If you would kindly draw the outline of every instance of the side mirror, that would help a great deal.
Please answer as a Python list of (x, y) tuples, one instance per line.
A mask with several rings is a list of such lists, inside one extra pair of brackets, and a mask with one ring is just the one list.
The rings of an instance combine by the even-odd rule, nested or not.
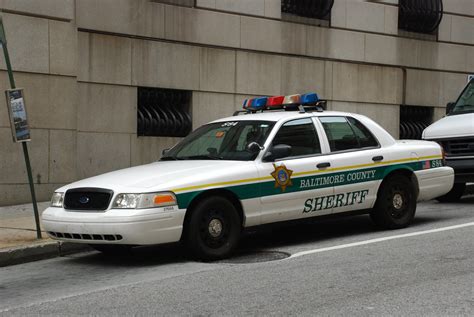
[(448, 104), (447, 102), (446, 109), (446, 114), (448, 114), (453, 110), (455, 106), (455, 102), (449, 102)]
[(247, 151), (253, 154), (259, 153), (259, 152), (264, 148), (257, 143), (258, 142), (250, 142), (246, 147), (246, 151)]
[(278, 144), (274, 146), (265, 154), (264, 159), (266, 161), (274, 161), (278, 159), (290, 156), (292, 151), (292, 147), (290, 145), (282, 144)]
[(166, 154), (170, 149), (168, 147), (167, 149), (163, 149), (162, 152), (162, 156), (165, 156)]
[(208, 153), (212, 156), (218, 156), (217, 149), (212, 147), (208, 148), (207, 149)]

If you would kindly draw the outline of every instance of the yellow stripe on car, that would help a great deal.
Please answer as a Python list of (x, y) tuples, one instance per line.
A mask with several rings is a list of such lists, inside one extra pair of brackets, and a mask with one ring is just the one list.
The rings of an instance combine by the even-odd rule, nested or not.
[[(427, 156), (416, 158), (407, 158), (382, 162), (362, 164), (347, 166), (333, 168), (329, 168), (322, 170), (315, 170), (293, 173), (294, 176), (298, 176), (339, 171), (361, 168), (367, 167), (388, 165), (396, 163), (403, 163), (407, 162), (420, 161), (432, 159), (440, 159), (443, 157), (440, 155), (435, 155), (431, 156)], [(173, 188), (173, 192), (181, 192), (206, 188), (222, 186), (242, 184), (243, 183), (249, 183), (269, 180), (273, 180), (273, 177), (269, 175), (269, 176), (254, 178), (245, 179), (230, 181), (219, 182), (199, 185), (174, 189)]]

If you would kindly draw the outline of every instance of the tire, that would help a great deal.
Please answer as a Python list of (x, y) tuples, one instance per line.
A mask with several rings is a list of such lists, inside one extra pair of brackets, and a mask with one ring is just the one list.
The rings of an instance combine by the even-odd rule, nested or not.
[(444, 195), (436, 198), (437, 201), (442, 203), (449, 202), (455, 202), (459, 201), (462, 196), (464, 192), (466, 187), (466, 183), (455, 183), (450, 191)]
[(374, 223), (379, 226), (386, 229), (398, 229), (406, 227), (412, 222), (416, 211), (417, 202), (416, 191), (414, 186), (410, 179), (402, 175), (393, 175), (383, 181), (379, 190), (375, 205), (370, 215)]
[(127, 255), (131, 253), (131, 247), (128, 245), (117, 245), (97, 244), (90, 244), (89, 246), (98, 251), (106, 255), (115, 256)]
[(235, 206), (225, 198), (216, 196), (207, 198), (199, 203), (191, 212), (189, 220), (185, 227), (185, 243), (197, 260), (210, 261), (222, 259), (228, 257), (238, 244), (241, 232), (241, 221)]

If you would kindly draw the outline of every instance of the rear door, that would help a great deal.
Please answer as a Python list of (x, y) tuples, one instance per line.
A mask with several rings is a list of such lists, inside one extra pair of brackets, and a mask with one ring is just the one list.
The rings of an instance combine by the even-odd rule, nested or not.
[(367, 209), (372, 207), (376, 200), (378, 187), (384, 169), (377, 167), (384, 162), (384, 156), (383, 151), (374, 135), (359, 121), (349, 116), (324, 116), (319, 118), (326, 135), (330, 150), (329, 160), (332, 165), (328, 168), (332, 171), (331, 175), (338, 179), (334, 184), (334, 196), (332, 204), (334, 214), (352, 210)]

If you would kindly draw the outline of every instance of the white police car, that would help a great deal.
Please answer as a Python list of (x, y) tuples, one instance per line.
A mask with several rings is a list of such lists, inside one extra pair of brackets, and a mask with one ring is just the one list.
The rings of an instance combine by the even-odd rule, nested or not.
[[(380, 126), (365, 116), (349, 113), (324, 111), (314, 107), (309, 111), (308, 105), (318, 106), (320, 102), (315, 94), (254, 98), (244, 103), (246, 114), (216, 120), (197, 129), (166, 153), (159, 162), (117, 171), (79, 181), (58, 189), (53, 195), (51, 206), (42, 215), (43, 224), (51, 238), (90, 244), (101, 251), (125, 245), (145, 245), (184, 241), (198, 258), (206, 260), (218, 259), (228, 256), (236, 246), (243, 228), (282, 221), (349, 212), (369, 213), (374, 222), (384, 228), (394, 229), (408, 226), (414, 217), (417, 201), (431, 199), (447, 193), (453, 185), (454, 174), (452, 168), (445, 166), (440, 145), (426, 141), (396, 141)], [(291, 108), (299, 105), (299, 111), (283, 111)]]

